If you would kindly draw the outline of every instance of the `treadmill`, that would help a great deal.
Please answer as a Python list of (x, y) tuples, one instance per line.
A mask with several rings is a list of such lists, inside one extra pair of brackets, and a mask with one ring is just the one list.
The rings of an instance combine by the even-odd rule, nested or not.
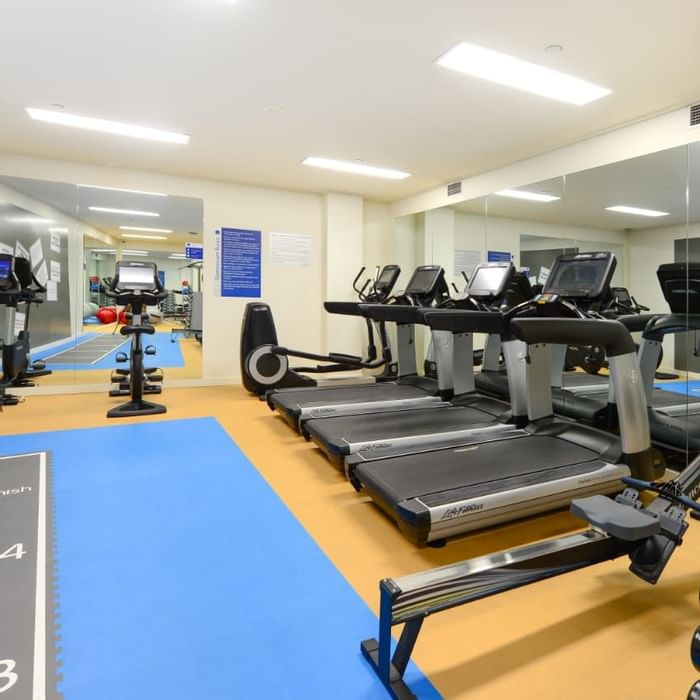
[[(412, 275), (404, 292), (395, 298), (394, 304), (388, 305), (404, 315), (397, 321), (397, 356), (399, 377), (395, 380), (376, 384), (334, 387), (313, 387), (298, 389), (279, 389), (268, 392), (266, 399), (270, 408), (279, 412), (290, 426), (300, 431), (304, 423), (310, 418), (375, 413), (390, 410), (397, 410), (442, 403), (452, 394), (452, 381), (447, 365), (452, 359), (452, 347), (446, 345), (443, 337), (435, 337), (436, 360), (441, 370), (439, 380), (417, 374), (415, 335), (416, 312), (418, 307), (428, 307), (445, 301), (449, 296), (443, 268), (437, 265), (426, 265), (417, 267)], [(361, 306), (362, 310), (366, 315), (368, 309), (386, 305)]]
[[(371, 456), (378, 450), (385, 455), (389, 449), (406, 449), (429, 448), (456, 440), (462, 444), (467, 437), (478, 443), (502, 431), (513, 431), (513, 424), (524, 422), (528, 415), (512, 416), (507, 402), (480, 394), (475, 390), (473, 367), (473, 332), (501, 335), (506, 322), (498, 308), (511, 289), (516, 272), (512, 263), (481, 263), (476, 269), (466, 290), (455, 302), (455, 306), (466, 311), (458, 317), (468, 320), (455, 329), (448, 320), (441, 323), (436, 319), (455, 319), (452, 309), (421, 310), (422, 321), (433, 329), (453, 333), (453, 374), (454, 396), (450, 403), (401, 411), (390, 411), (375, 415), (360, 415), (311, 419), (305, 422), (302, 433), (316, 443), (334, 464), (341, 466), (348, 455), (359, 453)], [(383, 307), (374, 313), (387, 312), (386, 320), (391, 320), (391, 307)]]
[[(568, 302), (552, 292), (539, 295), (530, 303), (549, 318), (519, 318), (514, 313), (509, 328), (521, 343), (520, 368), (526, 377), (529, 424), (517, 433), (487, 442), (377, 458), (354, 464), (353, 485), (363, 489), (397, 524), (407, 537), (418, 544), (437, 543), (451, 536), (565, 506), (572, 498), (621, 491), (621, 478), (630, 475), (653, 480), (664, 473), (663, 458), (650, 447), (649, 423), (635, 346), (627, 329), (618, 321), (563, 318)], [(553, 415), (550, 380), (551, 366), (550, 345), (593, 342), (606, 347), (619, 412), (620, 436)], [(561, 265), (579, 265), (583, 262), (570, 259)], [(604, 275), (605, 267), (595, 266), (599, 277)]]

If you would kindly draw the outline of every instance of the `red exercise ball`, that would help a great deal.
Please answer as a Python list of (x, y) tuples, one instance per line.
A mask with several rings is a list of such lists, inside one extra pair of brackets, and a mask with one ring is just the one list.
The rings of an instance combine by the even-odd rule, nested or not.
[(117, 319), (116, 309), (109, 307), (101, 307), (96, 314), (96, 316), (103, 324), (107, 324), (114, 323)]

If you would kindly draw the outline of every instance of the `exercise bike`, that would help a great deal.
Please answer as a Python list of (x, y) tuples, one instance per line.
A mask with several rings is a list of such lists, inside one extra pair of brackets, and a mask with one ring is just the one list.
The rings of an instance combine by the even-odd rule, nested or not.
[[(310, 373), (314, 374), (383, 368), (383, 372), (374, 378), (378, 381), (394, 379), (399, 371), (392, 359), (389, 341), (384, 324), (378, 323), (381, 351), (380, 357), (375, 342), (373, 322), (365, 317), (368, 336), (367, 355), (363, 357), (333, 352), (325, 355), (296, 350), (279, 345), (270, 305), (258, 302), (250, 302), (246, 307), (242, 321), (240, 356), (242, 383), (248, 391), (262, 397), (267, 391), (278, 388), (307, 387), (318, 386), (318, 380), (299, 373)], [(361, 316), (359, 304), (386, 303), (401, 271), (398, 265), (387, 265), (380, 271), (378, 267), (374, 278), (368, 278), (360, 288), (357, 284), (365, 271), (363, 266), (353, 281), (353, 288), (358, 296), (359, 302), (324, 302), (324, 309), (330, 313), (354, 316)], [(328, 363), (294, 368), (289, 367), (289, 357), (294, 357)]]
[(130, 307), (130, 315), (127, 315), (128, 323), (120, 328), (120, 333), (125, 336), (131, 336), (131, 348), (129, 357), (124, 353), (117, 353), (117, 362), (125, 362), (130, 358), (130, 366), (128, 370), (115, 369), (110, 380), (119, 387), (110, 391), (110, 396), (120, 396), (129, 395), (131, 400), (106, 412), (108, 418), (161, 414), (167, 411), (165, 406), (147, 401), (143, 399), (144, 394), (160, 393), (163, 374), (159, 368), (145, 368), (144, 363), (144, 355), (152, 356), (156, 354), (156, 348), (151, 345), (143, 347), (142, 336), (155, 334), (155, 329), (148, 321), (148, 316), (145, 312), (145, 306), (156, 305), (166, 297), (167, 293), (159, 280), (156, 263), (128, 262), (117, 262), (115, 275), (105, 293), (119, 305)]

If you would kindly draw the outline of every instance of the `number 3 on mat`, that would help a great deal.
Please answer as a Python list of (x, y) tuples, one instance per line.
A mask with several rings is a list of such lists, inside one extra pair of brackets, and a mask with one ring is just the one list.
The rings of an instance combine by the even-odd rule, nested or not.
[(18, 675), (12, 671), (14, 670), (16, 663), (14, 660), (8, 659), (6, 660), (0, 660), (0, 694), (3, 693), (13, 687), (16, 683), (18, 679)]

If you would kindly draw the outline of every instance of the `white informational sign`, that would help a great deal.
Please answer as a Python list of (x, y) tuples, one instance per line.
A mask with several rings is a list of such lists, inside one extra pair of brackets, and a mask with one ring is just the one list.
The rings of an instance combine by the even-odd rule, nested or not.
[(50, 247), (53, 252), (60, 253), (61, 247), (61, 238), (59, 233), (55, 232), (50, 232)]
[(31, 245), (30, 250), (31, 264), (34, 269), (42, 262), (43, 258), (43, 250), (41, 240), (37, 239), (34, 244)]
[(46, 302), (54, 302), (58, 301), (58, 289), (56, 281), (49, 280), (46, 284)]
[(60, 262), (52, 260), (50, 263), (50, 280), (57, 283), (61, 281), (61, 266)]
[(36, 272), (36, 277), (39, 282), (40, 286), (46, 286), (49, 279), (49, 277), (46, 262), (42, 261), (39, 267)]
[(14, 255), (17, 257), (21, 257), (29, 260), (30, 256), (29, 251), (17, 240), (15, 247)]
[(272, 265), (293, 266), (307, 266), (312, 264), (312, 237), (308, 235), (278, 233), (270, 232), (270, 261)]
[(14, 251), (12, 247), (4, 243), (0, 242), (0, 253), (10, 255), (14, 255)]
[(538, 283), (544, 285), (546, 284), (550, 274), (551, 270), (545, 266), (541, 266), (538, 278)]
[(25, 313), (17, 312), (15, 316), (15, 321), (14, 325), (15, 337), (24, 329), (25, 317)]
[(482, 261), (482, 255), (481, 251), (477, 250), (455, 249), (454, 254), (454, 277), (459, 276), (464, 272), (470, 279), (474, 270)]

